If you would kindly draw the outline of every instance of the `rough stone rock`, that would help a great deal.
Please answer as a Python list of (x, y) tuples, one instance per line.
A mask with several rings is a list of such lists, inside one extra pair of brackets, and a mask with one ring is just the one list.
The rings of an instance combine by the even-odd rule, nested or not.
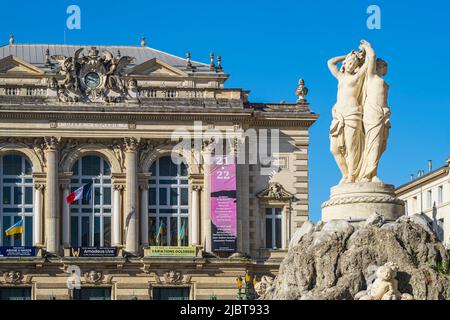
[(384, 223), (384, 217), (381, 215), (377, 213), (374, 213), (370, 215), (365, 222), (365, 226), (367, 226), (371, 225), (381, 227)]
[(449, 255), (442, 244), (431, 230), (423, 217), (416, 217), (402, 218), (379, 227), (379, 223), (371, 223), (377, 219), (372, 219), (358, 226), (354, 226), (343, 220), (330, 221), (313, 232), (304, 234), (298, 244), (290, 249), (280, 267), (279, 273), (275, 280), (271, 289), (262, 299), (298, 300), (303, 299), (340, 299), (353, 300), (357, 293), (366, 289), (374, 280), (374, 273), (377, 268), (388, 262), (395, 263), (398, 267), (398, 272), (396, 278), (398, 282), (398, 289), (408, 297), (413, 296), (415, 300), (434, 299), (450, 299), (450, 277), (438, 272), (436, 266), (440, 264), (449, 264)]
[(306, 234), (312, 233), (313, 232), (315, 228), (314, 224), (309, 221), (305, 221), (302, 226), (298, 229), (297, 229), (292, 238), (289, 244), (289, 248), (290, 248), (298, 244), (303, 236)]

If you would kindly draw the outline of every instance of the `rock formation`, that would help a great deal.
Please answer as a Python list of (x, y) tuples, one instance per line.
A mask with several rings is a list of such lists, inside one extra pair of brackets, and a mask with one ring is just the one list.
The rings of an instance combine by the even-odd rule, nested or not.
[[(367, 290), (379, 285), (375, 283), (377, 270), (386, 264), (393, 267), (395, 272), (387, 277), (398, 281), (398, 289), (394, 288), (396, 298), (400, 298), (398, 291), (402, 293), (404, 299), (450, 299), (450, 278), (441, 269), (448, 270), (449, 256), (443, 245), (438, 240), (422, 215), (404, 216), (393, 222), (386, 223), (381, 215), (373, 214), (365, 221), (357, 225), (351, 224), (344, 220), (333, 220), (325, 224), (321, 222), (312, 228), (308, 224), (299, 234), (280, 267), (279, 274), (262, 299), (341, 299), (352, 300), (367, 296)], [(392, 297), (388, 294), (385, 298)], [(365, 294), (360, 292), (366, 290)]]

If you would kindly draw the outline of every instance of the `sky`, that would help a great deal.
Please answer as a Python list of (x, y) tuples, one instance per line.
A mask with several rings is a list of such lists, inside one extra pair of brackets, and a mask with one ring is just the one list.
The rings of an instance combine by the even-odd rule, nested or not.
[[(386, 80), (390, 86), (389, 102), (392, 112), (392, 125), (387, 150), (380, 161), (379, 175), (383, 181), (397, 186), (409, 181), (411, 174), (417, 174), (418, 169), (427, 170), (427, 161), (432, 160), (435, 168), (442, 166), (450, 153), (450, 2), (446, 0), (408, 1), (355, 0), (237, 1), (133, 1), (89, 1), (81, 0), (33, 1), (29, 0), (20, 2), (6, 1), (2, 4), (2, 18), (0, 22), (0, 43), (6, 44), (10, 34), (14, 34), (16, 43), (35, 43), (108, 45), (139, 45), (141, 36), (145, 36), (149, 47), (184, 57), (189, 50), (193, 60), (208, 63), (211, 50), (221, 57), (225, 72), (232, 75), (225, 86), (251, 90), (250, 102), (296, 102), (295, 89), (299, 78), (304, 78), (309, 91), (307, 98), (313, 111), (321, 115), (310, 131), (310, 217), (313, 222), (321, 219), (321, 203), (328, 199), (330, 188), (340, 181), (340, 173), (329, 150), (328, 130), (331, 119), (331, 109), (335, 102), (337, 83), (328, 70), (326, 62), (329, 58), (347, 53), (357, 48), (361, 38), (371, 42), (377, 54), (389, 63), (389, 71)], [(66, 26), (68, 6), (75, 4), (81, 8), (81, 29), (69, 30)], [(367, 7), (377, 5), (381, 11), (381, 29), (371, 30), (367, 27)]]

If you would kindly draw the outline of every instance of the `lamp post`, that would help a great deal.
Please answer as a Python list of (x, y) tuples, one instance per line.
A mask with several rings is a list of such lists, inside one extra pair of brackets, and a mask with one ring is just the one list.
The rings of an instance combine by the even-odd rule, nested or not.
[(237, 298), (238, 300), (242, 300), (242, 289), (243, 281), (242, 276), (239, 275), (236, 280), (236, 282), (238, 289), (238, 293)]
[[(252, 281), (252, 276), (250, 275), (248, 271), (246, 271), (244, 278), (244, 279), (239, 275), (236, 280), (236, 282), (238, 289), (237, 299), (239, 300), (243, 300), (243, 296), (245, 295), (245, 299), (248, 300), (254, 300), (256, 299), (256, 295), (254, 291), (254, 286), (256, 279), (255, 277)], [(244, 285), (244, 280), (245, 282), (245, 291), (243, 294), (242, 289)]]

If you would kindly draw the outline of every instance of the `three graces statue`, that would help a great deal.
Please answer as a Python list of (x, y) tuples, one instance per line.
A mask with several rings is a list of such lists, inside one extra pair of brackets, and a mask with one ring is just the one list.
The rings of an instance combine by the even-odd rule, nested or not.
[[(367, 182), (382, 182), (377, 176), (377, 170), (380, 157), (386, 148), (390, 125), (389, 118), (391, 113), (387, 101), (389, 87), (383, 78), (387, 72), (387, 63), (381, 59), (377, 59), (374, 51), (368, 41), (362, 40), (359, 47), (359, 51), (352, 51), (348, 55), (333, 58), (328, 61), (328, 66), (332, 74), (338, 81), (337, 101), (332, 110), (333, 118), (330, 129), (330, 137), (331, 151), (343, 176), (340, 183)], [(341, 69), (336, 65), (342, 62)]]

